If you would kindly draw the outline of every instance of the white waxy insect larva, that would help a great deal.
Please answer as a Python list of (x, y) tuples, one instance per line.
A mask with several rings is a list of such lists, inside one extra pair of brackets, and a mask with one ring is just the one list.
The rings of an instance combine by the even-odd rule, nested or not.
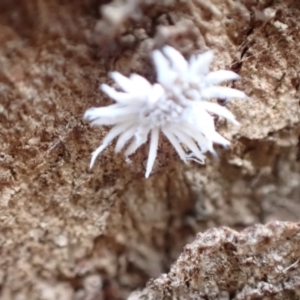
[(228, 109), (217, 104), (206, 101), (212, 98), (230, 99), (235, 98), (246, 98), (245, 94), (238, 90), (218, 85), (224, 81), (240, 79), (240, 76), (231, 71), (223, 70), (208, 72), (214, 56), (212, 50), (199, 55), (193, 55), (188, 62), (179, 51), (169, 46), (165, 46), (160, 50), (153, 51), (152, 56), (157, 74), (157, 83), (152, 84), (145, 78), (137, 74), (132, 74), (127, 77), (115, 71), (110, 73), (110, 76), (120, 88), (120, 91), (106, 84), (101, 84), (101, 90), (108, 96), (113, 99), (116, 103), (105, 107), (91, 108), (86, 111), (84, 118), (96, 126), (108, 125), (112, 127), (103, 140), (101, 145), (93, 152), (90, 167), (94, 165), (96, 157), (116, 138), (115, 152), (120, 152), (128, 144), (127, 148), (124, 153), (127, 161), (129, 161), (128, 156), (132, 154), (149, 139), (149, 149), (145, 177), (149, 177), (152, 171), (157, 154), (160, 131), (164, 134), (170, 143), (175, 149), (181, 160), (185, 162), (192, 160), (202, 164), (206, 161), (204, 153), (208, 151), (214, 154), (213, 143), (217, 143), (226, 147), (230, 143), (218, 133), (215, 128), (213, 114), (223, 117), (233, 123), (238, 124), (234, 116)]

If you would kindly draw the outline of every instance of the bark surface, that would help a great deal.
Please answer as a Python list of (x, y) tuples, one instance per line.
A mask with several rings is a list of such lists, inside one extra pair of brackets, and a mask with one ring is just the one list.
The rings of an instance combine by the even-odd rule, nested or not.
[[(3, 143), (0, 152), (0, 299), (65, 300), (174, 299), (299, 299), (299, 224), (295, 223), (300, 218), (300, 112), (299, 108), (300, 84), (300, 2), (293, 0), (224, 0), (177, 0), (80, 1), (52, 0), (0, 0), (0, 135)], [(141, 147), (132, 158), (132, 164), (126, 163), (122, 154), (115, 155), (112, 146), (104, 151), (93, 169), (89, 169), (90, 154), (100, 143), (108, 128), (91, 128), (81, 120), (86, 109), (112, 103), (98, 88), (100, 82), (110, 83), (107, 72), (118, 71), (126, 75), (136, 72), (153, 81), (156, 76), (148, 53), (165, 44), (172, 45), (187, 57), (196, 51), (202, 52), (209, 48), (215, 51), (214, 69), (231, 69), (243, 77), (233, 85), (251, 97), (245, 101), (237, 100), (227, 104), (242, 126), (236, 127), (220, 119), (215, 121), (219, 132), (233, 142), (229, 150), (217, 148), (219, 160), (208, 157), (206, 165), (183, 164), (167, 141), (161, 138), (157, 162), (152, 175), (146, 180), (144, 176), (148, 145)]]

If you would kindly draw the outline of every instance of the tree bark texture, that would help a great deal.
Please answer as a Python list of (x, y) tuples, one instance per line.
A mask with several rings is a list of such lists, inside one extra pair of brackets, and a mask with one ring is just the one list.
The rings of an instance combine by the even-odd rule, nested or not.
[[(38, 300), (195, 299), (300, 299), (299, 238), (300, 196), (300, 106), (300, 3), (295, 0), (159, 0), (102, 1), (98, 0), (0, 0), (0, 134), (2, 141), (0, 155), (0, 300)], [(112, 145), (102, 153), (93, 169), (89, 169), (90, 154), (100, 143), (108, 128), (90, 128), (82, 119), (85, 110), (93, 106), (109, 105), (111, 101), (99, 91), (99, 83), (111, 83), (107, 73), (117, 70), (125, 75), (135, 72), (154, 82), (155, 73), (149, 54), (165, 44), (171, 45), (187, 56), (213, 48), (216, 58), (212, 68), (233, 70), (242, 76), (242, 80), (231, 84), (248, 94), (249, 100), (234, 100), (227, 105), (241, 124), (238, 128), (222, 120), (215, 120), (218, 131), (232, 142), (230, 149), (217, 148), (218, 159), (209, 156), (205, 165), (183, 164), (167, 141), (161, 136), (157, 161), (150, 179), (143, 178), (149, 146), (143, 146), (132, 157), (130, 165), (121, 154), (115, 154)]]

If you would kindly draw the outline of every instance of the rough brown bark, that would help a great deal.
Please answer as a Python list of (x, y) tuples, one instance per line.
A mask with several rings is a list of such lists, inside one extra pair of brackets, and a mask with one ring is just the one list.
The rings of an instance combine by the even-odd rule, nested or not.
[[(300, 215), (299, 116), (300, 54), (300, 6), (297, 1), (215, 0), (114, 1), (2, 0), (0, 4), (0, 132), (2, 140), (0, 160), (0, 299), (26, 299), (67, 300), (126, 299), (131, 292), (146, 285), (150, 278), (155, 278), (142, 293), (145, 297), (196, 299), (270, 299), (298, 299), (299, 273), (293, 264), (298, 261), (298, 225), (290, 223), (271, 223), (267, 226), (253, 227), (239, 234), (235, 231), (255, 224), (278, 220), (297, 221)], [(235, 85), (250, 96), (250, 100), (233, 102), (228, 105), (242, 125), (238, 128), (217, 119), (218, 130), (233, 143), (230, 150), (218, 149), (219, 161), (209, 158), (206, 165), (183, 165), (167, 142), (162, 139), (155, 171), (147, 181), (143, 177), (148, 148), (143, 146), (132, 158), (132, 163), (128, 164), (110, 148), (102, 154), (93, 170), (88, 169), (90, 155), (108, 129), (91, 129), (81, 119), (87, 108), (111, 103), (98, 90), (99, 82), (108, 82), (107, 72), (116, 70), (126, 74), (137, 72), (154, 81), (155, 75), (148, 52), (166, 43), (173, 45), (185, 55), (210, 48), (215, 51), (216, 59), (213, 67), (231, 69), (239, 73), (243, 79)], [(194, 285), (186, 285), (186, 279), (178, 269), (182, 261), (189, 266), (188, 250), (204, 238), (212, 238), (213, 234), (222, 235), (215, 248), (206, 250), (209, 258), (224, 257), (229, 260), (249, 257), (248, 275), (239, 277), (238, 283), (226, 276), (221, 283), (219, 271), (208, 264), (204, 268), (214, 286), (208, 289), (199, 273)], [(278, 262), (279, 278), (272, 282), (273, 270), (261, 266), (266, 255), (275, 249), (282, 260)], [(252, 248), (240, 245), (253, 231), (258, 237), (266, 231), (271, 241), (261, 248), (259, 239)], [(224, 268), (235, 277), (242, 272), (235, 261)], [(198, 232), (202, 232), (171, 268), (186, 244), (192, 242)], [(233, 246), (247, 252), (231, 257), (227, 252), (234, 253)], [(228, 235), (236, 238), (228, 250)], [(215, 229), (225, 225), (232, 229)], [(201, 268), (196, 264), (189, 268)]]
[(299, 270), (299, 224), (287, 223), (275, 221), (267, 224), (250, 227), (240, 233), (226, 227), (210, 229), (204, 233), (198, 234), (194, 242), (186, 246), (176, 263), (172, 265), (170, 272), (150, 282), (144, 291), (133, 293), (129, 298), (130, 300), (143, 299), (172, 299), (176, 298), (185, 299), (234, 299), (238, 300), (247, 299), (299, 299), (300, 295), (299, 287), (300, 283)]

